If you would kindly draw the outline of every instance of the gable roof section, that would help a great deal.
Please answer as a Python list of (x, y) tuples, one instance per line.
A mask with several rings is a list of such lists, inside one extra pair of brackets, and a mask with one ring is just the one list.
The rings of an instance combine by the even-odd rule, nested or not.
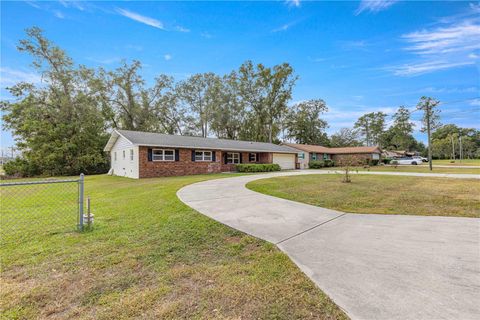
[(190, 136), (172, 135), (156, 133), (124, 130), (114, 130), (107, 144), (103, 151), (110, 151), (119, 135), (129, 140), (134, 145), (143, 146), (199, 149), (253, 152), (265, 152), (288, 153), (297, 153), (298, 151), (287, 146), (270, 143), (257, 142), (211, 138), (207, 138)]
[(381, 153), (380, 147), (374, 146), (348, 147), (338, 148), (331, 148), (315, 145), (302, 144), (284, 143), (284, 145), (289, 146), (293, 148), (307, 152), (319, 153), (336, 154), (347, 154), (370, 153)]
[(286, 143), (282, 143), (285, 145), (302, 151), (316, 153), (330, 153), (330, 148), (325, 147), (317, 145), (302, 144)]

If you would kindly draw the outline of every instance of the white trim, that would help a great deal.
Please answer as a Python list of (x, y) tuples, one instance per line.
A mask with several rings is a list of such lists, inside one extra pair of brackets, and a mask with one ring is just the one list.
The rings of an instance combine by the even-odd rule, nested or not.
[[(157, 162), (174, 162), (175, 160), (175, 150), (173, 149), (152, 149), (152, 161)], [(154, 151), (162, 151), (162, 160), (155, 160), (154, 157)], [(171, 160), (165, 160), (165, 151), (172, 151), (173, 153), (173, 159)]]
[[(238, 164), (242, 163), (240, 161), (241, 156), (240, 158), (240, 153), (238, 152), (227, 152), (226, 155), (227, 155), (226, 157), (227, 163), (225, 164)], [(231, 160), (232, 158), (232, 162), (229, 162), (228, 157), (229, 159), (229, 155), (230, 153), (232, 155)], [(233, 155), (237, 155), (238, 156), (237, 160), (239, 161), (237, 162), (235, 162), (235, 157), (233, 157)]]
[(246, 152), (271, 153), (295, 154), (299, 151), (274, 151), (254, 149), (248, 149), (228, 148), (214, 147), (210, 148), (208, 147), (188, 146), (170, 145), (144, 144), (133, 144), (136, 146), (152, 147), (163, 148), (161, 147), (179, 149), (210, 150), (214, 151), (217, 150), (231, 152)]
[[(195, 162), (213, 162), (213, 152), (215, 151), (209, 150), (194, 150), (194, 156)], [(201, 160), (197, 160), (197, 152), (201, 152), (202, 154), (202, 158)], [(210, 153), (210, 158), (209, 160), (205, 159), (205, 153)]]

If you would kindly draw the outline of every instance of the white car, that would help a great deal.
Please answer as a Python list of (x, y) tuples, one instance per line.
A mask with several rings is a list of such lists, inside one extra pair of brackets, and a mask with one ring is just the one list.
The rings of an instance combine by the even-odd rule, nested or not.
[(396, 164), (403, 165), (417, 165), (423, 161), (421, 159), (411, 158), (400, 158), (392, 161), (394, 165), (396, 160)]
[(413, 156), (412, 158), (416, 160), (419, 160), (421, 162), (428, 162), (428, 159), (424, 157), (418, 156)]

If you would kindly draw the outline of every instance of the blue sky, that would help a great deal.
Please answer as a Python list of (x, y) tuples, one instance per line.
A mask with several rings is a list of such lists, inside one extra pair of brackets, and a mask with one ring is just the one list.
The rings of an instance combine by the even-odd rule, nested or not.
[[(1, 99), (10, 99), (4, 88), (21, 80), (36, 82), (41, 80), (30, 67), (31, 57), (16, 51), (18, 40), (24, 37), (24, 29), (33, 26), (43, 28), (46, 36), (64, 49), (78, 63), (93, 67), (115, 68), (122, 59), (138, 59), (144, 63), (143, 75), (151, 82), (157, 74), (164, 73), (183, 79), (194, 73), (211, 71), (222, 74), (236, 68), (247, 59), (271, 66), (283, 62), (291, 63), (300, 78), (293, 93), (293, 102), (315, 98), (325, 99), (330, 110), (324, 117), (330, 124), (328, 133), (332, 133), (343, 127), (352, 127), (356, 119), (366, 112), (383, 111), (391, 115), (399, 105), (405, 105), (413, 108), (422, 94), (432, 96), (442, 101), (442, 122), (468, 127), (480, 128), (479, 68), (480, 54), (480, 4), (473, 1), (438, 2), (430, 1), (420, 2), (376, 1), (343, 1), (325, 2), (315, 1), (237, 2), (54, 2), (32, 1), (1, 2)], [(9, 132), (2, 131), (2, 148), (12, 145), (13, 141)], [(415, 136), (424, 141), (424, 135), (416, 131)], [(413, 119), (418, 120), (420, 115), (417, 111)]]

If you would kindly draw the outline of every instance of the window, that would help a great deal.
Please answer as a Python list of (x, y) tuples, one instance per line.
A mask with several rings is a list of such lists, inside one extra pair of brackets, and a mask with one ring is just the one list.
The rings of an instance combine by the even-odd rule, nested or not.
[(317, 160), (317, 154), (316, 153), (312, 153), (312, 160)]
[(134, 150), (132, 149), (130, 149), (130, 160), (133, 161), (134, 159)]
[(301, 159), (305, 159), (305, 153), (298, 153), (298, 158)]
[(123, 150), (123, 159), (125, 159), (125, 150)]
[(195, 151), (195, 161), (212, 161), (212, 151)]
[(326, 160), (328, 159), (328, 154), (324, 153), (323, 155), (323, 159)]
[(114, 161), (117, 161), (117, 152), (114, 152)]
[(168, 149), (153, 149), (152, 152), (152, 160), (155, 161), (174, 161), (175, 159), (175, 154), (174, 150)]
[(249, 162), (257, 162), (257, 154), (255, 153), (249, 153)]
[(227, 153), (227, 164), (239, 164), (240, 162), (240, 154), (238, 153)]

